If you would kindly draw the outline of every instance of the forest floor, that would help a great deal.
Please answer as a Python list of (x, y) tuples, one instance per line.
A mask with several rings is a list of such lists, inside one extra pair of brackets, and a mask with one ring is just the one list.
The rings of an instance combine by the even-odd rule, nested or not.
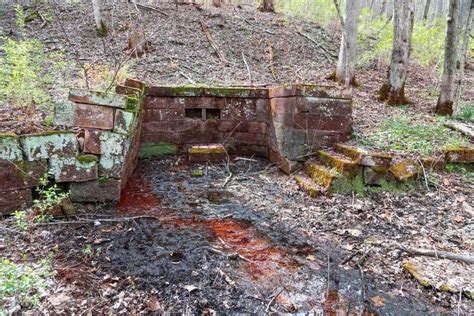
[[(468, 173), (431, 173), (428, 189), (424, 182), (405, 192), (370, 192), (365, 196), (335, 196), (311, 199), (298, 190), (294, 181), (263, 161), (233, 160), (230, 166), (236, 177), (222, 190), (227, 175), (223, 165), (207, 166), (207, 175), (201, 178), (190, 178), (191, 167), (177, 157), (141, 163), (118, 208), (90, 206), (77, 209), (77, 215), (62, 222), (45, 223), (22, 233), (14, 217), (0, 221), (0, 256), (15, 262), (33, 263), (48, 257), (48, 266), (56, 272), (41, 295), (39, 310), (66, 314), (96, 312), (122, 313), (170, 311), (179, 312), (266, 312), (324, 311), (329, 314), (362, 311), (387, 315), (456, 313), (468, 315), (474, 313), (474, 302), (456, 292), (452, 294), (422, 286), (401, 267), (408, 260), (449, 278), (469, 278), (461, 287), (473, 289), (472, 265), (433, 258), (411, 257), (396, 249), (398, 245), (472, 254), (474, 184)], [(160, 5), (162, 13), (144, 10), (139, 19), (133, 6), (121, 2), (118, 8), (104, 10), (111, 34), (103, 40), (97, 38), (93, 26), (92, 10), (88, 4), (79, 3), (58, 9), (42, 8), (48, 23), (36, 19), (26, 25), (27, 34), (43, 43), (46, 53), (62, 53), (62, 70), (47, 87), (56, 102), (66, 99), (66, 85), (86, 86), (81, 71), (87, 69), (89, 86), (96, 88), (106, 88), (120, 65), (119, 80), (130, 75), (151, 84), (272, 85), (291, 82), (332, 84), (325, 78), (334, 70), (339, 44), (339, 31), (295, 18), (227, 7), (223, 9)], [(431, 112), (437, 97), (439, 75), (432, 69), (413, 64), (407, 85), (407, 94), (414, 104), (401, 107), (388, 107), (377, 100), (377, 90), (386, 77), (384, 67), (364, 67), (356, 69), (360, 87), (354, 89), (354, 127), (357, 143), (379, 132), (383, 121), (403, 116), (409, 118), (409, 124), (440, 124)], [(50, 128), (42, 122), (49, 114), (46, 109), (33, 115), (21, 108), (14, 109), (3, 107), (0, 111), (0, 132), (28, 133)], [(124, 50), (137, 21), (141, 21), (151, 50), (141, 58), (130, 58)], [(13, 8), (0, 13), (0, 27), (7, 37), (18, 38)], [(228, 63), (222, 63), (210, 47), (201, 29), (200, 20), (207, 24)], [(21, 306), (15, 298), (5, 305), (11, 313)], [(466, 90), (465, 101), (472, 103), (472, 91)], [(274, 51), (271, 60), (268, 46)]]

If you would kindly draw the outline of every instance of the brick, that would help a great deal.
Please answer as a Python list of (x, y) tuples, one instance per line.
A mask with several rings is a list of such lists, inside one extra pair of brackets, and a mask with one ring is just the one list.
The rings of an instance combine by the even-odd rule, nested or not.
[(124, 85), (128, 87), (130, 87), (138, 89), (142, 91), (144, 90), (146, 86), (144, 82), (133, 78), (126, 78), (125, 81)]
[(100, 136), (102, 133), (102, 131), (92, 130), (85, 130), (84, 136), (83, 153), (99, 154), (101, 153), (100, 146)]
[(380, 185), (382, 181), (382, 180), (386, 179), (387, 171), (383, 169), (374, 168), (370, 167), (363, 167), (363, 171), (364, 183), (368, 185)]
[(70, 197), (71, 201), (76, 202), (116, 202), (120, 199), (121, 187), (121, 180), (116, 179), (112, 179), (102, 178), (102, 179), (84, 182), (79, 182), (71, 183), (70, 188)]
[(98, 177), (98, 158), (93, 155), (81, 155), (74, 157), (69, 157), (53, 158), (49, 160), (49, 167), (51, 172), (54, 176), (56, 182), (82, 182), (97, 179)]
[(230, 105), (221, 111), (221, 120), (240, 121), (255, 121), (256, 117), (256, 107), (255, 100), (251, 99), (233, 99), (229, 100)]
[(119, 178), (121, 174), (124, 161), (124, 149), (126, 145), (126, 141), (127, 139), (124, 135), (111, 132), (102, 132), (99, 136), (100, 146), (100, 150), (101, 154), (99, 162), (99, 177), (104, 177)]
[(109, 93), (98, 91), (92, 91), (85, 89), (70, 89), (69, 96), (69, 100), (78, 103), (82, 103), (86, 104), (107, 106), (108, 107), (121, 108), (126, 109), (126, 96), (113, 93)]
[(393, 162), (389, 169), (390, 174), (398, 181), (405, 181), (415, 179), (421, 171), (421, 167), (418, 162), (412, 159), (402, 159)]
[(447, 149), (445, 152), (445, 158), (447, 162), (460, 163), (474, 163), (474, 148), (470, 147), (457, 147), (459, 148), (455, 148)]
[(158, 97), (146, 96), (144, 102), (144, 109), (173, 109), (184, 108), (184, 106), (185, 98), (162, 97)]
[(164, 132), (179, 133), (196, 131), (200, 131), (203, 124), (201, 120), (195, 119), (183, 119), (185, 120), (167, 121), (148, 122), (143, 125), (143, 129), (145, 133), (155, 133)]
[(217, 129), (217, 131), (225, 133), (236, 132), (242, 132), (256, 134), (266, 134), (267, 130), (267, 124), (263, 122), (248, 122), (226, 121), (221, 120), (214, 123), (215, 126), (210, 126), (206, 125), (203, 130), (207, 130), (211, 131)]
[(237, 143), (243, 144), (262, 145), (266, 145), (267, 143), (267, 139), (265, 135), (263, 134), (257, 134), (241, 132), (236, 132), (229, 138), (232, 139)]
[(143, 112), (143, 121), (146, 122), (158, 121), (169, 120), (181, 120), (185, 119), (185, 112), (184, 108), (180, 108), (162, 109), (148, 108), (150, 109), (145, 109)]
[(135, 119), (136, 115), (132, 112), (127, 111), (123, 110), (116, 110), (115, 113), (114, 125), (113, 132), (127, 135), (132, 132), (135, 125)]
[(342, 90), (336, 86), (322, 85), (311, 85), (299, 84), (297, 85), (287, 85), (275, 87), (269, 89), (269, 98), (277, 98), (297, 96), (325, 97), (333, 97), (338, 98), (342, 96)]
[(75, 105), (73, 102), (69, 101), (64, 101), (66, 102), (56, 103), (54, 106), (54, 125), (61, 126), (71, 127), (74, 126), (75, 120)]
[(32, 205), (32, 194), (31, 189), (15, 189), (17, 190), (0, 191), (0, 214), (5, 215), (9, 214), (16, 210), (20, 210)]
[(255, 104), (256, 104), (256, 120), (260, 122), (268, 122), (270, 116), (269, 114), (270, 108), (270, 104), (269, 100), (265, 99), (258, 99)]
[(8, 190), (17, 189), (30, 188), (38, 185), (40, 179), (48, 170), (46, 161), (18, 161), (14, 162), (8, 161), (0, 161), (0, 191), (4, 191)]
[(108, 130), (112, 130), (114, 122), (114, 112), (113, 108), (88, 104), (81, 104), (79, 103), (75, 105), (75, 116), (74, 125), (79, 127), (86, 128), (92, 128)]
[(17, 161), (22, 159), (22, 151), (20, 145), (20, 141), (18, 136), (14, 134), (10, 133), (0, 133), (0, 160)]
[(140, 96), (142, 92), (141, 89), (136, 89), (138, 88), (131, 87), (124, 85), (117, 85), (115, 89), (115, 91), (117, 94), (134, 96), (138, 97)]
[(282, 158), (278, 164), (279, 169), (285, 173), (285, 174), (290, 175), (295, 172), (299, 170), (303, 167), (303, 164), (301, 162), (297, 161), (290, 160), (286, 158)]
[(268, 98), (268, 89), (262, 88), (253, 88), (231, 87), (217, 87), (213, 88), (203, 87), (174, 87), (172, 86), (166, 87), (160, 86), (162, 87), (146, 87), (145, 93), (150, 96), (169, 97), (223, 97), (246, 98)]
[(47, 132), (39, 134), (24, 135), (20, 139), (21, 144), (27, 159), (29, 161), (60, 157), (65, 155), (70, 156), (75, 156), (78, 152), (78, 142), (76, 138), (76, 134), (73, 132)]
[(241, 144), (237, 143), (228, 146), (229, 148), (228, 150), (229, 154), (242, 155), (254, 155), (258, 157), (266, 158), (267, 156), (267, 146), (252, 145), (246, 144)]

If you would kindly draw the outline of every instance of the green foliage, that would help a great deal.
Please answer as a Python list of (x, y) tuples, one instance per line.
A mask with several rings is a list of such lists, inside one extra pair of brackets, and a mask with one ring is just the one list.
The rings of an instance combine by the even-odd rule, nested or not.
[(60, 204), (65, 199), (69, 196), (69, 192), (64, 192), (56, 184), (50, 185), (49, 180), (49, 174), (47, 173), (41, 177), (39, 185), (37, 190), (40, 198), (33, 200), (34, 207), (39, 213), (35, 218), (34, 222), (42, 222), (47, 221), (51, 218), (46, 214), (48, 210)]
[(353, 177), (349, 177), (343, 176), (340, 178), (333, 182), (333, 189), (336, 193), (345, 195), (354, 193), (358, 196), (365, 196), (366, 192), (366, 189), (362, 175), (358, 174), (357, 176)]
[(415, 181), (405, 181), (403, 182), (389, 181), (386, 179), (381, 179), (381, 180), (378, 186), (371, 186), (367, 188), (368, 191), (374, 193), (382, 193), (386, 192), (395, 193), (401, 193), (409, 191), (415, 188), (417, 186), (416, 185)]
[(399, 116), (383, 121), (377, 130), (373, 134), (364, 136), (360, 141), (365, 145), (379, 148), (385, 150), (390, 150), (401, 151), (426, 155), (430, 155), (443, 149), (450, 147), (463, 146), (468, 144), (468, 140), (458, 133), (443, 126), (441, 122), (434, 122), (430, 124), (413, 124), (407, 116)]
[[(384, 15), (374, 18), (370, 9), (364, 8), (361, 13), (359, 26), (358, 41), (360, 46), (359, 53), (358, 64), (362, 66), (378, 61), (382, 61), (389, 63), (391, 54), (393, 38), (393, 23)], [(423, 21), (415, 21), (412, 37), (412, 57), (418, 61), (421, 65), (433, 65), (440, 69), (440, 65), (444, 57), (445, 32), (446, 24), (443, 19), (431, 22)]]
[(9, 298), (16, 297), (19, 299), (21, 304), (34, 307), (38, 304), (42, 292), (47, 286), (47, 279), (54, 275), (51, 271), (50, 262), (49, 260), (42, 260), (39, 264), (32, 267), (26, 264), (16, 264), (6, 259), (1, 258), (0, 261), (0, 306), (4, 306)]
[[(337, 13), (334, 4), (333, 0), (319, 0), (315, 1), (303, 0), (294, 0), (290, 1), (276, 1), (276, 10), (284, 13), (291, 16), (296, 16), (300, 17), (316, 22), (320, 24), (326, 24), (334, 21), (338, 21)], [(344, 8), (341, 6), (341, 10)]]
[(13, 213), (14, 217), (16, 226), (20, 229), (20, 231), (24, 232), (28, 229), (29, 225), (27, 220), (26, 217), (26, 213), (25, 211), (21, 211), (17, 210)]
[(5, 55), (0, 58), (0, 103), (10, 103), (23, 106), (40, 105), (44, 106), (49, 105), (50, 97), (44, 86), (49, 77), (46, 73), (44, 67), (47, 58), (43, 51), (43, 47), (40, 42), (30, 39), (26, 39), (24, 33), (24, 15), (21, 7), (17, 7), (17, 25), (20, 31), (21, 38), (17, 40), (10, 38), (0, 38), (5, 43), (3, 47)]
[(457, 120), (458, 120), (466, 122), (474, 122), (474, 105), (465, 104), (461, 104), (460, 103), (459, 108), (455, 116), (453, 117)]

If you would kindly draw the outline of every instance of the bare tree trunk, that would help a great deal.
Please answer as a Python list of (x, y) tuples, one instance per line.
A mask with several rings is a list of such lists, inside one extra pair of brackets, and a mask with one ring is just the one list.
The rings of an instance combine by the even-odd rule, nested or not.
[(431, 4), (431, 0), (426, 0), (426, 3), (424, 7), (423, 18), (423, 20), (427, 20)]
[(471, 28), (474, 5), (474, 1), (471, 0), (470, 9), (463, 25), (460, 10), (460, 4), (458, 0), (450, 0), (448, 11), (446, 40), (445, 45), (445, 56), (440, 96), (439, 96), (435, 110), (435, 113), (442, 115), (452, 115), (456, 112), (459, 99), (462, 93), (462, 82), (464, 74), (464, 68), (465, 56), (467, 51)]
[(345, 8), (345, 20), (343, 24), (343, 34), (341, 40), (338, 62), (336, 70), (336, 81), (343, 83), (347, 87), (352, 84), (355, 84), (354, 65), (357, 53), (357, 37), (358, 21), (360, 10), (360, 0), (354, 0), (350, 1), (346, 1)]
[(273, 0), (263, 0), (261, 4), (258, 9), (262, 12), (273, 12), (275, 11), (274, 6)]
[(379, 92), (380, 96), (380, 100), (386, 101), (390, 105), (400, 105), (409, 103), (405, 96), (404, 89), (408, 71), (409, 61), (411, 46), (414, 17), (413, 3), (412, 0), (400, 0), (394, 7), (394, 35), (391, 62), (389, 72), (389, 83), (383, 85)]
[(97, 34), (102, 37), (105, 37), (107, 34), (107, 28), (103, 20), (101, 12), (101, 0), (92, 0), (93, 9), (94, 13), (94, 18), (96, 26)]

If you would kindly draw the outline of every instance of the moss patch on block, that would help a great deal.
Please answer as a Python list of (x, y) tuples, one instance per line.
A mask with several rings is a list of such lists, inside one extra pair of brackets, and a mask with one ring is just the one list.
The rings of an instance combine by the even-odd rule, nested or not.
[(22, 155), (22, 151), (20, 145), (19, 137), (12, 133), (0, 133), (0, 160), (17, 161), (23, 159)]
[(56, 182), (81, 182), (86, 181), (93, 180), (98, 178), (98, 170), (97, 166), (98, 158), (93, 155), (80, 155), (75, 157), (71, 157), (51, 158), (49, 161), (49, 167), (51, 172), (54, 176)]
[(69, 93), (69, 100), (79, 103), (92, 104), (105, 106), (117, 108), (126, 108), (126, 96), (121, 95), (113, 93), (98, 91), (92, 91), (85, 89), (71, 89)]
[(26, 135), (21, 137), (20, 141), (27, 159), (29, 161), (52, 158), (56, 158), (64, 156), (75, 156), (78, 152), (78, 143), (75, 132), (47, 132), (39, 134)]
[(474, 147), (455, 147), (457, 148), (452, 148), (445, 150), (445, 157), (447, 162), (460, 163), (470, 163), (474, 164)]
[(301, 188), (304, 191), (311, 197), (315, 197), (324, 193), (324, 188), (323, 188), (319, 186), (310, 178), (304, 174), (299, 174), (301, 175), (296, 175), (294, 178), (296, 182)]
[(139, 150), (139, 158), (147, 159), (150, 158), (163, 156), (170, 155), (176, 155), (178, 151), (177, 146), (170, 144), (162, 142), (158, 143), (148, 143), (142, 144), (142, 145)]
[(358, 172), (359, 168), (358, 164), (354, 162), (335, 153), (324, 151), (318, 151), (318, 159), (325, 164), (335, 169), (340, 173), (346, 173), (350, 175), (354, 175)]
[(189, 148), (188, 153), (191, 154), (223, 154), (227, 153), (223, 145), (217, 144), (215, 145), (203, 145), (193, 146)]
[(411, 180), (416, 178), (420, 172), (421, 167), (418, 162), (412, 159), (402, 159), (404, 160), (399, 160), (395, 162), (390, 166), (389, 171), (392, 176), (398, 181), (404, 181)]
[(131, 112), (122, 110), (116, 110), (115, 112), (114, 127), (113, 132), (128, 135), (133, 131), (133, 127), (135, 126), (135, 114)]
[(67, 101), (60, 103), (56, 103), (54, 106), (54, 122), (53, 120), (54, 125), (61, 126), (65, 126), (70, 127), (74, 125), (75, 119), (75, 107), (73, 102), (69, 101)]
[(307, 162), (304, 169), (306, 174), (316, 183), (321, 186), (325, 188), (328, 188), (333, 180), (333, 179), (339, 175), (337, 171), (335, 170), (329, 169), (321, 165), (311, 162)]

